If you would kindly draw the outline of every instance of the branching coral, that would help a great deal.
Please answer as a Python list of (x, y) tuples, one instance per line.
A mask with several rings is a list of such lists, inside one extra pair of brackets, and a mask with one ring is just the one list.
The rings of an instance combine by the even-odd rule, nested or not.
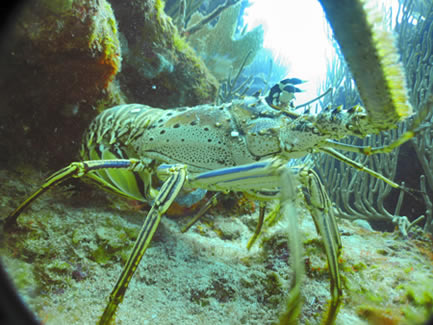
[[(413, 105), (418, 109), (424, 105), (433, 106), (432, 98), (433, 94), (433, 3), (428, 7), (424, 6), (424, 10), (420, 13), (416, 12), (418, 2), (414, 1), (410, 1), (405, 5), (400, 5), (396, 28), (399, 34), (399, 46), (402, 51), (402, 57), (405, 67), (408, 72), (408, 83), (411, 89), (410, 98)], [(433, 232), (433, 218), (432, 203), (428, 193), (433, 192), (433, 115), (430, 113), (426, 120), (428, 127), (416, 138), (412, 141), (413, 147), (416, 151), (417, 157), (422, 167), (424, 174), (420, 180), (421, 188), (426, 206), (426, 221), (424, 227), (426, 231)]]
[(244, 61), (235, 75), (233, 79), (231, 69), (227, 78), (221, 85), (219, 92), (219, 96), (218, 101), (221, 103), (228, 102), (234, 99), (243, 96), (247, 92), (253, 81), (253, 76), (250, 76), (243, 81), (239, 86), (238, 84), (238, 80), (244, 69), (246, 63), (248, 59), (252, 52), (250, 50), (245, 57)]
[[(194, 47), (197, 52), (203, 59), (208, 67), (218, 80), (224, 80), (229, 73), (230, 69), (238, 70), (242, 66), (245, 55), (251, 51), (251, 53), (245, 65), (250, 64), (258, 51), (262, 47), (263, 39), (263, 31), (260, 26), (236, 38), (235, 34), (239, 15), (241, 7), (237, 4), (228, 8), (220, 14), (218, 21), (213, 27), (208, 24), (204, 25), (198, 30), (197, 30), (187, 38), (188, 42)], [(203, 15), (198, 12), (191, 16), (190, 25), (200, 24), (203, 19)]]
[[(424, 174), (421, 178), (420, 192), (414, 195), (420, 200), (424, 199), (426, 208), (425, 217), (417, 215), (405, 216), (399, 215), (404, 211), (409, 211), (405, 206), (409, 201), (404, 201), (402, 192), (392, 209), (389, 205), (389, 201), (392, 194), (390, 187), (364, 173), (359, 173), (348, 166), (327, 157), (320, 157), (317, 161), (316, 165), (322, 176), (326, 181), (339, 215), (349, 219), (365, 219), (371, 221), (377, 221), (395, 225), (403, 235), (407, 236), (407, 232), (416, 224), (424, 224), (424, 230), (432, 232), (432, 203), (429, 196), (433, 187), (433, 165), (431, 164), (433, 151), (433, 137), (432, 118), (431, 114), (424, 118), (423, 130), (412, 142)], [(410, 91), (410, 101), (417, 113), (427, 104), (433, 84), (433, 41), (433, 24), (429, 23), (433, 14), (433, 6), (421, 15), (414, 16), (413, 9), (414, 1), (405, 6), (401, 4), (397, 15), (395, 31), (399, 34), (399, 46), (406, 72)], [(351, 77), (346, 66), (337, 59), (330, 66), (328, 73), (328, 81), (324, 89), (331, 87), (336, 89), (335, 93), (326, 97), (324, 105), (342, 105), (349, 107), (360, 102)], [(368, 157), (364, 157), (348, 153), (349, 157), (358, 161), (392, 179), (397, 177), (416, 187), (416, 182), (406, 176), (407, 172), (398, 166), (406, 161), (407, 147), (395, 150), (391, 153)], [(355, 139), (346, 140), (351, 144), (371, 146), (379, 146), (397, 139), (407, 128), (407, 123), (401, 123), (398, 129), (386, 132), (381, 135), (375, 135), (361, 142)], [(384, 24), (390, 28), (392, 22), (388, 19)], [(419, 24), (412, 23), (419, 20)]]
[(242, 4), (240, 0), (229, 0), (214, 2), (208, 2), (201, 0), (184, 0), (180, 1), (167, 1), (166, 11), (172, 18), (179, 30), (180, 34), (185, 36), (205, 62), (207, 66), (220, 82), (219, 94), (217, 102), (226, 102), (241, 97), (247, 93), (256, 82), (264, 84), (260, 86), (268, 86), (269, 76), (266, 80), (261, 75), (257, 75), (256, 71), (248, 73), (246, 68), (259, 56), (263, 40), (263, 30), (259, 27), (250, 32), (237, 34), (238, 22)]

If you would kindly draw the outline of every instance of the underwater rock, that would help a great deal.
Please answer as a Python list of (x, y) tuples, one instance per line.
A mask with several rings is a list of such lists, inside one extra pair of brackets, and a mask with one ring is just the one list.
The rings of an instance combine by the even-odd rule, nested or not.
[(66, 1), (44, 0), (40, 1), (27, 2), (16, 16), (10, 27), (8, 36), (4, 34), (0, 65), (2, 72), (0, 83), (0, 100), (2, 104), (0, 136), (10, 139), (10, 144), (3, 144), (1, 149), (12, 162), (12, 155), (19, 153), (35, 155), (35, 164), (45, 159), (55, 164), (58, 158), (62, 164), (73, 159), (77, 151), (80, 137), (89, 120), (98, 112), (94, 109), (101, 105), (113, 105), (123, 102), (122, 96), (117, 86), (113, 81), (116, 74), (121, 69), (121, 53), (117, 30), (117, 25), (110, 4), (104, 0), (98, 1), (72, 0)]
[(370, 231), (374, 231), (373, 229), (367, 220), (359, 219), (357, 219), (353, 221), (353, 224), (361, 228), (363, 228)]
[(119, 76), (122, 86), (130, 101), (144, 103), (151, 106), (164, 108), (182, 106), (193, 106), (199, 104), (213, 102), (217, 95), (218, 82), (209, 71), (184, 38), (180, 36), (178, 30), (163, 10), (163, 2), (159, 0), (133, 1), (126, 1), (112, 0), (111, 2), (118, 21), (124, 59), (122, 71)]
[(43, 88), (50, 93), (51, 101), (75, 103), (84, 99), (88, 101), (100, 97), (102, 91), (106, 90), (121, 66), (121, 54), (116, 23), (111, 7), (106, 1), (94, 1), (73, 0), (67, 1), (46, 0), (30, 3), (24, 7), (12, 32), (12, 37), (14, 56), (17, 60), (21, 59), (30, 66), (39, 68), (38, 74), (49, 84), (40, 84), (38, 88)]

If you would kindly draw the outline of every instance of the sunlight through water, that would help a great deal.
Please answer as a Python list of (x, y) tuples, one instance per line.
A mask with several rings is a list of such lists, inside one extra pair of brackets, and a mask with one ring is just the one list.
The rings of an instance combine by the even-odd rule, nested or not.
[[(288, 77), (295, 77), (309, 81), (300, 87), (306, 92), (297, 95), (297, 105), (313, 98), (319, 93), (321, 84), (326, 78), (327, 65), (335, 54), (331, 39), (331, 32), (319, 1), (315, 0), (249, 0), (250, 6), (246, 8), (243, 18), (248, 30), (252, 30), (255, 26), (262, 25), (264, 29), (264, 42), (263, 47), (269, 49), (273, 54), (275, 61), (290, 68)], [(373, 5), (383, 5), (387, 8), (392, 7), (395, 15), (398, 5), (398, 0), (372, 0)]]

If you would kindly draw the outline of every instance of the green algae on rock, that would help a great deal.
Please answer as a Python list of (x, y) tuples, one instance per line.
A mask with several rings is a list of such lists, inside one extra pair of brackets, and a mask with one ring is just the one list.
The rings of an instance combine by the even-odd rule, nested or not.
[(151, 106), (167, 108), (167, 107), (190, 106), (214, 101), (217, 93), (218, 83), (214, 76), (209, 71), (185, 39), (181, 36), (169, 17), (163, 12), (163, 2), (158, 0), (129, 1), (111, 0), (118, 22), (120, 31), (123, 35), (121, 39), (124, 58), (122, 72), (118, 75), (122, 84), (122, 88), (132, 101), (145, 103)]

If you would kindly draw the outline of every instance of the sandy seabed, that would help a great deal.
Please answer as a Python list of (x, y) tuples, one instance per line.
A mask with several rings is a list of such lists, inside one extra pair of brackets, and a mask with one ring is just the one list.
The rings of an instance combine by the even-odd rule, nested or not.
[[(289, 260), (284, 218), (275, 226), (265, 230), (251, 250), (246, 250), (246, 245), (253, 232), (258, 215), (257, 211), (240, 215), (223, 214), (218, 209), (209, 213), (186, 233), (180, 231), (190, 217), (164, 218), (131, 283), (117, 314), (115, 324), (275, 324), (284, 305), (292, 275)], [(3, 234), (2, 259), (23, 298), (44, 324), (95, 324), (101, 314), (143, 220), (145, 214), (123, 200), (87, 187), (66, 185), (45, 194), (21, 215), (14, 231)], [(433, 266), (432, 241), (426, 236), (404, 239), (393, 233), (376, 232), (358, 226), (349, 221), (339, 219), (343, 250), (340, 266), (344, 284), (343, 302), (336, 324), (421, 324), (433, 311)], [(302, 291), (305, 300), (300, 320), (301, 324), (318, 324), (329, 300), (329, 279), (325, 257), (311, 217), (303, 207), (300, 225), (303, 234), (307, 274)], [(6, 215), (44, 179), (29, 168), (17, 168), (16, 171), (0, 170), (1, 194), (1, 216)]]

